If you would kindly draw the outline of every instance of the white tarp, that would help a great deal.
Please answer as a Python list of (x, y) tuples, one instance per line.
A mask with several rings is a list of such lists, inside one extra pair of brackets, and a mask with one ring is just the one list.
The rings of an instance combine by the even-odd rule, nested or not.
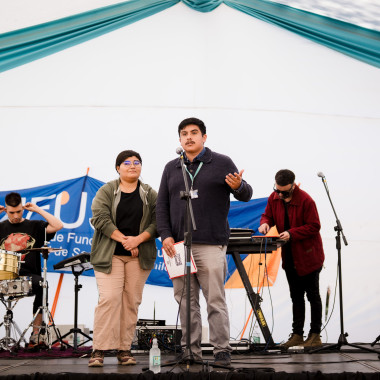
[[(1, 190), (26, 188), (82, 176), (90, 166), (90, 176), (106, 181), (115, 177), (114, 160), (121, 150), (131, 148), (140, 152), (143, 159), (143, 180), (157, 189), (164, 164), (174, 157), (178, 143), (177, 126), (182, 119), (193, 115), (203, 119), (208, 129), (207, 145), (214, 150), (231, 156), (238, 167), (245, 169), (244, 177), (254, 187), (254, 198), (269, 196), (275, 172), (282, 168), (292, 169), (297, 175), (296, 181), (316, 200), (322, 224), (322, 235), (326, 253), (326, 265), (321, 274), (321, 293), (324, 302), (327, 286), (335, 287), (337, 258), (334, 236), (335, 219), (323, 186), (316, 173), (321, 170), (326, 175), (332, 198), (350, 245), (342, 248), (345, 324), (351, 342), (370, 342), (378, 336), (380, 282), (377, 273), (380, 244), (378, 235), (380, 206), (374, 195), (380, 184), (378, 176), (380, 124), (380, 70), (222, 5), (211, 13), (201, 14), (179, 3), (170, 9), (104, 36), (1, 74), (0, 79), (0, 122), (2, 135)], [(291, 330), (291, 306), (284, 272), (280, 271), (276, 285), (264, 294), (262, 307), (276, 342), (286, 339)], [(177, 307), (170, 290), (146, 286), (139, 318), (152, 318), (154, 305), (156, 317), (175, 325)], [(249, 306), (243, 290), (227, 290), (231, 322), (231, 335), (237, 337), (249, 313)], [(80, 295), (79, 322), (92, 328), (97, 295), (95, 279), (82, 277), (83, 291)], [(73, 320), (74, 279), (66, 275), (55, 317), (57, 324), (70, 324)], [(23, 330), (30, 321), (31, 317), (25, 311), (32, 300), (23, 298), (14, 310), (16, 321)], [(338, 299), (328, 329), (328, 342), (336, 342), (340, 333)], [(41, 1), (57, 18), (84, 10), (66, 4), (56, 11)], [(47, 20), (36, 16), (43, 7), (35, 7), (25, 26)], [(51, 304), (59, 275), (49, 274)], [(20, 28), (22, 21), (14, 20), (8, 22), (8, 30)], [(15, 19), (19, 10), (6, 3), (6, 8)], [(208, 321), (204, 310), (204, 325)]]

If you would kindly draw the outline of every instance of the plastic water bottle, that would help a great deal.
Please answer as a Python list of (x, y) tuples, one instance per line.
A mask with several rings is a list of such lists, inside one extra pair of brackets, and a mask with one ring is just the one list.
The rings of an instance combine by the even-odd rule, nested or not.
[(252, 336), (252, 340), (253, 344), (260, 344), (260, 333), (258, 325), (255, 325), (253, 331)]
[(158, 347), (157, 339), (155, 337), (153, 340), (152, 348), (150, 349), (149, 356), (149, 369), (154, 373), (159, 373), (161, 368), (161, 352), (159, 348)]

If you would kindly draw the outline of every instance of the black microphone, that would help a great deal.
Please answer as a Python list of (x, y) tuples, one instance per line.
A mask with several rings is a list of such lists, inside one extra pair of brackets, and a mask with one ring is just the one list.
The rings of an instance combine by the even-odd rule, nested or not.
[(317, 173), (318, 177), (325, 178), (325, 174), (324, 176), (323, 172), (319, 172)]
[(176, 153), (179, 155), (181, 155), (183, 152), (183, 148), (181, 147), (177, 147), (176, 149)]

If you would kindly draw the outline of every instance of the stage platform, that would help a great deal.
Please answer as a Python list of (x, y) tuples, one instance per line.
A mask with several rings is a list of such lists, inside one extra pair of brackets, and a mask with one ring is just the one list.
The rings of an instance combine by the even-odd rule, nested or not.
[[(117, 364), (116, 356), (105, 356), (104, 367), (98, 368), (88, 368), (88, 355), (83, 357), (73, 357), (78, 355), (83, 356), (89, 350), (83, 347), (81, 352), (75, 352), (43, 351), (29, 355), (21, 353), (11, 355), (7, 352), (0, 352), (0, 379), (38, 380), (43, 379), (53, 380), (90, 379), (222, 379), (279, 379), (290, 380), (313, 379), (317, 380), (326, 379), (343, 379), (380, 380), (380, 360), (377, 353), (364, 352), (347, 346), (338, 351), (309, 354), (305, 353), (281, 353), (280, 351), (237, 353), (232, 355), (231, 369), (215, 368), (211, 366), (213, 359), (211, 354), (203, 354), (204, 365), (193, 364), (187, 369), (185, 364), (162, 367), (160, 374), (154, 375), (149, 371), (143, 371), (148, 365), (149, 356), (147, 352), (134, 354), (137, 360), (137, 366), (122, 366)], [(162, 356), (162, 362), (172, 361), (176, 357), (172, 354), (164, 354)], [(380, 348), (378, 344), (374, 348), (380, 352)], [(367, 343), (365, 347), (372, 348)]]

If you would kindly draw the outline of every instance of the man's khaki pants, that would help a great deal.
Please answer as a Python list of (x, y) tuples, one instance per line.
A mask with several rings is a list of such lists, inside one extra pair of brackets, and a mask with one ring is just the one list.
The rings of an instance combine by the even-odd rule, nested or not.
[[(233, 350), (229, 344), (230, 332), (229, 317), (225, 297), (224, 283), (227, 265), (226, 262), (226, 246), (214, 245), (192, 244), (192, 253), (197, 269), (197, 273), (191, 274), (190, 287), (191, 291), (190, 300), (190, 320), (191, 324), (190, 329), (190, 347), (193, 355), (201, 357), (202, 320), (200, 311), (199, 294), (201, 289), (206, 300), (209, 326), (209, 339), (214, 348), (214, 354), (224, 351), (229, 352)], [(177, 302), (180, 303), (180, 314), (182, 334), (181, 346), (186, 346), (186, 334), (187, 330), (186, 321), (186, 287), (185, 276), (173, 279), (174, 294)]]

